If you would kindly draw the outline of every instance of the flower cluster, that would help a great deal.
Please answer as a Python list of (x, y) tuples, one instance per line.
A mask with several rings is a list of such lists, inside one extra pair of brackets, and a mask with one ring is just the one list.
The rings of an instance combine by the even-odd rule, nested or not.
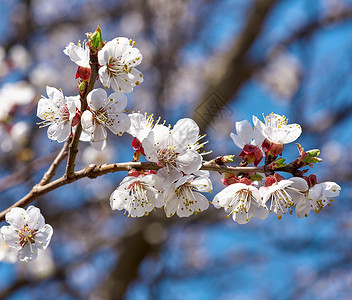
[(163, 124), (153, 124), (153, 117), (139, 114), (129, 114), (131, 121), (131, 127), (128, 132), (134, 137), (133, 147), (138, 154), (134, 157), (138, 159), (143, 154), (148, 161), (157, 163), (160, 168), (157, 172), (145, 172), (135, 171), (123, 180), (119, 186), (111, 195), (110, 202), (112, 209), (125, 210), (129, 216), (136, 217), (147, 215), (155, 208), (163, 206), (167, 216), (171, 218), (175, 213), (180, 217), (187, 217), (207, 209), (209, 205), (207, 198), (199, 192), (212, 192), (212, 184), (209, 178), (209, 172), (200, 170), (203, 161), (202, 156), (197, 150), (205, 144), (198, 144), (200, 138), (198, 125), (191, 119), (181, 119), (171, 129)]
[[(231, 133), (231, 137), (236, 145), (241, 149), (242, 167), (252, 163), (257, 166), (265, 155), (265, 163), (262, 174), (241, 173), (236, 176), (226, 173), (223, 182), (227, 187), (216, 195), (212, 204), (217, 208), (223, 207), (228, 214), (232, 216), (233, 220), (241, 224), (247, 223), (251, 217), (265, 219), (271, 210), (280, 220), (285, 213), (295, 211), (299, 218), (307, 216), (312, 209), (317, 213), (332, 201), (332, 197), (338, 196), (341, 189), (339, 185), (333, 182), (328, 182), (317, 184), (316, 176), (312, 174), (308, 177), (303, 175), (307, 170), (299, 171), (300, 167), (306, 166), (321, 161), (317, 156), (320, 151), (314, 150), (304, 152), (302, 147), (298, 144), (300, 155), (298, 159), (290, 164), (290, 170), (294, 176), (286, 179), (277, 172), (282, 168), (286, 166), (283, 158), (277, 158), (282, 154), (285, 144), (293, 142), (299, 137), (302, 131), (298, 124), (287, 124), (287, 119), (283, 116), (272, 113), (264, 117), (264, 123), (253, 115), (254, 130), (247, 120), (236, 123), (236, 130), (237, 134)], [(269, 210), (266, 205), (270, 202)]]
[[(62, 91), (52, 87), (47, 87), (48, 98), (42, 96), (38, 103), (37, 116), (44, 121), (39, 123), (41, 127), (48, 126), (48, 137), (59, 142), (63, 142), (73, 135), (78, 124), (82, 125), (82, 133), (79, 140), (88, 141), (96, 150), (102, 150), (106, 147), (107, 135), (106, 127), (116, 135), (121, 135), (130, 128), (130, 119), (124, 112), (128, 102), (125, 93), (131, 93), (133, 88), (143, 82), (143, 75), (135, 67), (141, 63), (142, 56), (139, 50), (133, 47), (135, 42), (124, 37), (116, 38), (106, 43), (102, 43), (100, 28), (93, 34), (89, 35), (89, 40), (84, 45), (69, 43), (63, 52), (78, 66), (76, 77), (80, 79), (79, 90), (79, 95), (71, 97), (65, 97)], [(91, 77), (91, 59), (97, 59), (99, 66), (99, 79), (106, 89), (110, 87), (115, 91), (109, 96), (104, 89), (98, 88), (91, 90), (86, 96), (82, 96)], [(88, 104), (87, 108), (81, 111), (82, 101)]]
[[(38, 103), (37, 116), (43, 121), (38, 124), (42, 127), (48, 127), (47, 134), (49, 138), (60, 143), (76, 135), (73, 142), (88, 141), (97, 151), (106, 148), (108, 136), (107, 129), (119, 136), (126, 132), (132, 136), (133, 162), (138, 162), (141, 157), (147, 160), (152, 167), (145, 170), (137, 165), (136, 169), (132, 169), (110, 196), (110, 205), (113, 210), (124, 210), (126, 215), (132, 217), (146, 216), (156, 208), (163, 208), (168, 218), (176, 214), (180, 217), (188, 217), (208, 209), (211, 202), (215, 208), (221, 208), (239, 224), (245, 224), (253, 217), (265, 220), (272, 211), (280, 220), (284, 214), (295, 212), (299, 218), (307, 216), (313, 210), (317, 213), (339, 195), (341, 189), (339, 185), (333, 182), (318, 183), (315, 174), (307, 176), (305, 167), (311, 167), (320, 161), (318, 149), (306, 151), (298, 144), (299, 157), (287, 165), (282, 155), (285, 145), (296, 141), (302, 131), (301, 126), (297, 124), (288, 124), (286, 117), (271, 113), (264, 117), (264, 122), (253, 116), (254, 129), (248, 120), (235, 123), (236, 133), (229, 134), (236, 145), (242, 150), (239, 155), (242, 159), (238, 169), (224, 165), (233, 161), (234, 155), (225, 155), (207, 162), (202, 157), (210, 152), (200, 153), (200, 149), (204, 146), (198, 125), (190, 118), (181, 119), (172, 127), (160, 122), (160, 118), (155, 122), (152, 115), (136, 113), (126, 115), (127, 98), (125, 94), (130, 92), (143, 81), (143, 75), (135, 68), (142, 62), (142, 56), (132, 40), (120, 36), (108, 42), (103, 42), (99, 26), (94, 33), (87, 34), (89, 41), (76, 45), (70, 42), (63, 52), (78, 66), (76, 78), (79, 78), (78, 96), (64, 96), (63, 92), (53, 87), (46, 87), (47, 97), (42, 96)], [(26, 209), (16, 207), (6, 214), (6, 221), (10, 224), (1, 228), (0, 238), (10, 247), (18, 251), (18, 259), (22, 261), (31, 261), (37, 257), (38, 250), (47, 248), (53, 233), (52, 227), (46, 223), (38, 208), (31, 206)], [(219, 171), (224, 175), (221, 181), (226, 187), (209, 202), (204, 193), (212, 193), (212, 184), (209, 171), (205, 169)], [(93, 88), (98, 78), (106, 89), (111, 87), (114, 91), (109, 95), (103, 88)], [(9, 260), (11, 251), (5, 246)], [(253, 163), (255, 168), (245, 168)], [(286, 173), (286, 177), (281, 176), (282, 172)], [(264, 165), (260, 165), (264, 158)]]

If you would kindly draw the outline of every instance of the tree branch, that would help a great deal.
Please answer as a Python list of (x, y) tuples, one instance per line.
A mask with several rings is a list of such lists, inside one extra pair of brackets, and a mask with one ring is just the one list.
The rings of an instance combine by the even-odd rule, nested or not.
[[(15, 207), (25, 207), (41, 196), (60, 187), (76, 181), (82, 178), (95, 178), (110, 173), (114, 173), (120, 171), (130, 171), (134, 169), (139, 170), (156, 170), (161, 169), (155, 162), (127, 162), (123, 163), (96, 165), (92, 164), (81, 170), (74, 173), (70, 178), (65, 175), (52, 182), (42, 185), (38, 184), (33, 187), (29, 193), (14, 204), (0, 213), (0, 222), (5, 221), (5, 214)], [(218, 165), (214, 160), (203, 162), (201, 170), (213, 171), (217, 172), (233, 174), (237, 175), (241, 173), (265, 173), (265, 166), (255, 167), (235, 167), (223, 165)], [(292, 166), (288, 165), (279, 169), (280, 172), (285, 172), (292, 173)]]
[[(69, 147), (69, 156), (67, 164), (66, 173), (66, 177), (70, 178), (74, 177), (74, 172), (76, 156), (78, 152), (78, 145), (82, 129), (81, 121), (77, 126), (74, 137)], [(83, 94), (80, 99), (81, 101), (81, 111), (84, 112), (87, 108), (87, 102), (86, 98), (89, 92), (93, 90), (96, 81), (98, 76), (98, 70), (99, 66), (97, 57), (97, 53), (94, 54), (90, 53), (90, 60), (91, 74), (88, 86)]]

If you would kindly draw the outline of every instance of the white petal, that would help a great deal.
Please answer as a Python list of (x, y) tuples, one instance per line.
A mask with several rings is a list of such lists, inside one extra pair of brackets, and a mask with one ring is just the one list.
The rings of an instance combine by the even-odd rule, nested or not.
[(98, 89), (93, 89), (87, 96), (87, 102), (90, 108), (91, 107), (93, 110), (98, 111), (100, 108), (105, 107), (105, 106), (107, 102), (107, 95), (106, 91), (100, 88), (96, 88)]
[(310, 201), (308, 201), (306, 197), (302, 197), (300, 202), (299, 200), (295, 208), (296, 216), (297, 214), (298, 218), (306, 217), (312, 209), (311, 204), (310, 206)]
[(253, 123), (256, 129), (266, 138), (268, 137), (264, 134), (264, 129), (266, 128), (265, 124), (259, 120), (256, 116), (253, 116)]
[(33, 206), (29, 206), (26, 211), (27, 212), (28, 220), (27, 225), (32, 229), (36, 229), (36, 230), (40, 229), (44, 226), (45, 222), (44, 218), (41, 213), (39, 208)]
[(16, 207), (10, 210), (10, 212), (6, 213), (5, 218), (6, 222), (7, 222), (13, 227), (16, 229), (21, 229), (25, 224), (26, 226), (27, 220), (28, 220), (26, 211), (22, 208)]
[(300, 177), (293, 177), (288, 179), (293, 183), (289, 186), (296, 189), (302, 192), (304, 192), (308, 190), (308, 188), (309, 188), (306, 180)]
[(124, 63), (125, 63), (130, 66), (136, 67), (137, 66), (140, 64), (143, 58), (143, 57), (140, 51), (136, 48), (131, 48), (133, 49), (129, 49), (129, 53), (128, 53), (123, 56)]
[(90, 141), (90, 145), (95, 149), (99, 151), (101, 151), (105, 149), (106, 145), (106, 140), (102, 141), (95, 141), (97, 142)]
[(251, 209), (251, 213), (252, 211), (254, 217), (258, 218), (263, 220), (267, 218), (269, 214), (269, 211), (266, 206), (259, 205), (255, 205), (252, 201)]
[(195, 179), (191, 182), (191, 186), (192, 186), (197, 190), (203, 192), (211, 192), (212, 188), (212, 184), (210, 179), (207, 177), (200, 177)]
[(202, 157), (197, 151), (193, 150), (187, 150), (183, 155), (179, 155), (177, 158), (176, 163), (178, 169), (186, 174), (190, 174), (200, 169), (202, 165)]
[(251, 125), (248, 120), (242, 120), (244, 121), (236, 122), (236, 131), (237, 133), (244, 143), (245, 144), (250, 144), (253, 134), (253, 130)]
[(112, 77), (110, 83), (113, 90), (117, 92), (124, 93), (128, 93), (132, 92), (133, 88), (133, 87), (135, 84), (129, 80), (128, 76), (123, 74), (121, 75), (117, 75)]
[(64, 53), (70, 57), (71, 61), (75, 62), (78, 66), (89, 68), (90, 67), (89, 62), (89, 48), (85, 49), (79, 46), (78, 46), (71, 42), (64, 50)]
[[(105, 88), (109, 88), (111, 83), (110, 76), (109, 74), (106, 66), (101, 66), (99, 70), (99, 78), (101, 82)], [(99, 55), (101, 51), (99, 51), (98, 54)]]
[(121, 135), (129, 129), (131, 124), (129, 123), (131, 122), (129, 117), (125, 114), (123, 113), (119, 113), (115, 115), (113, 124), (110, 126), (107, 127), (113, 132), (113, 133), (117, 135)]
[(81, 117), (81, 123), (83, 131), (91, 135), (95, 128), (93, 122), (93, 116), (91, 112), (87, 110), (85, 111), (84, 111)]
[(122, 191), (117, 189), (111, 194), (110, 199), (110, 205), (113, 210), (121, 210), (125, 209), (126, 203), (127, 200), (129, 196), (127, 192), (128, 191)]
[(323, 191), (324, 196), (329, 198), (332, 197), (336, 197), (340, 194), (341, 188), (339, 185), (334, 182), (323, 182), (322, 184), (324, 192)]
[(160, 169), (157, 171), (157, 176), (154, 183), (156, 188), (160, 190), (162, 190), (169, 187), (172, 183), (179, 179), (183, 176), (182, 173), (174, 168), (169, 168), (165, 167)]
[(153, 129), (143, 141), (142, 143), (146, 156), (147, 161), (152, 161), (156, 162), (158, 161), (157, 150), (160, 148), (165, 148), (166, 145), (169, 138), (170, 132), (169, 128), (163, 125), (156, 125)]
[(232, 217), (234, 221), (235, 221), (239, 224), (244, 224), (248, 223), (248, 222), (250, 218), (248, 213), (244, 213), (242, 210), (241, 212), (235, 213), (233, 213)]
[(180, 119), (174, 126), (171, 132), (172, 140), (174, 142), (178, 149), (183, 149), (184, 151), (185, 146), (189, 146), (195, 144), (199, 135), (199, 128), (195, 121), (189, 118), (183, 118), (185, 119)]
[(64, 99), (64, 95), (63, 95), (62, 91), (59, 90), (53, 87), (47, 86), (46, 87), (46, 92), (49, 98), (53, 100), (58, 101), (58, 99), (64, 100), (62, 99)]
[(235, 145), (241, 149), (244, 149), (242, 148), (246, 145), (245, 144), (241, 138), (237, 135), (233, 133), (230, 133), (230, 136), (235, 144)]
[(102, 125), (98, 124), (97, 123), (91, 137), (91, 142), (101, 142), (106, 140), (107, 138), (107, 134), (106, 130)]
[(21, 261), (28, 262), (36, 259), (38, 254), (38, 248), (36, 247), (32, 244), (26, 244), (23, 248), (19, 249), (18, 254), (18, 259)]
[(110, 114), (114, 114), (123, 111), (127, 105), (127, 98), (124, 94), (120, 93), (114, 93), (110, 95), (107, 100), (108, 105), (107, 108), (107, 112)]
[(285, 129), (287, 132), (287, 134), (282, 138), (282, 142), (283, 144), (287, 144), (292, 142), (296, 140), (301, 134), (302, 133), (302, 129), (300, 125), (296, 124), (289, 124), (291, 125), (287, 125)]
[(177, 196), (173, 193), (171, 193), (169, 197), (166, 199), (164, 207), (165, 213), (167, 217), (169, 217), (173, 216), (178, 208), (179, 204), (179, 200)]
[(3, 237), (4, 240), (8, 246), (13, 248), (20, 249), (21, 247), (20, 243), (20, 239), (17, 232), (15, 228), (11, 226), (2, 226), (1, 229), (1, 233)]
[(42, 229), (41, 229), (36, 233), (35, 238), (35, 246), (42, 250), (46, 249), (50, 242), (51, 238), (53, 234), (53, 229), (49, 224), (45, 224)]
[(61, 124), (61, 126), (59, 126), (59, 130), (57, 132), (56, 141), (60, 143), (66, 141), (70, 135), (71, 133), (71, 122), (70, 122), (66, 124)]

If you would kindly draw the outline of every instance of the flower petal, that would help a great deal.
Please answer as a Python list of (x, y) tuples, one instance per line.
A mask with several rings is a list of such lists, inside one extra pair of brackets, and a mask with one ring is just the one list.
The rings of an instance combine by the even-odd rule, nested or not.
[(98, 111), (100, 108), (105, 107), (105, 106), (107, 102), (107, 94), (105, 90), (100, 88), (96, 88), (98, 89), (93, 89), (87, 96), (87, 102), (90, 108), (91, 107), (93, 110)]
[(130, 118), (125, 114), (123, 113), (119, 113), (114, 116), (112, 124), (107, 126), (113, 133), (117, 135), (121, 135), (129, 129), (131, 124)]
[(179, 155), (177, 158), (176, 163), (178, 169), (186, 174), (190, 174), (199, 170), (202, 165), (202, 157), (197, 151), (193, 150), (187, 150), (183, 155)]
[(199, 135), (199, 128), (196, 122), (189, 118), (183, 118), (185, 119), (180, 119), (174, 126), (171, 132), (172, 140), (178, 149), (175, 149), (177, 153), (179, 148), (180, 149), (184, 151), (185, 146), (189, 146), (195, 144)]
[(36, 229), (36, 230), (40, 229), (44, 226), (45, 222), (44, 218), (40, 212), (40, 209), (31, 205), (31, 206), (28, 207), (26, 211), (27, 212), (28, 220), (27, 225), (32, 229)]
[(21, 261), (28, 262), (36, 259), (38, 254), (38, 248), (36, 247), (32, 244), (26, 244), (23, 248), (19, 249), (18, 254), (18, 259)]
[(25, 225), (26, 225), (28, 219), (27, 216), (26, 212), (23, 208), (15, 207), (10, 210), (10, 212), (6, 213), (5, 218), (5, 219), (10, 225), (16, 229), (20, 229)]
[(35, 246), (39, 249), (43, 250), (47, 248), (50, 242), (51, 238), (53, 234), (53, 228), (48, 224), (46, 224), (36, 233), (35, 238)]
[(18, 234), (15, 228), (11, 226), (2, 226), (1, 229), (1, 233), (3, 237), (4, 240), (9, 247), (19, 249), (21, 248), (19, 235)]

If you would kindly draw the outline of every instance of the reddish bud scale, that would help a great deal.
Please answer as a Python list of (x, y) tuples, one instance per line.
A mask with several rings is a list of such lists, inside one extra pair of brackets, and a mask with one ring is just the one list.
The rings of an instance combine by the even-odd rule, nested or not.
[(82, 113), (76, 108), (76, 115), (73, 117), (71, 127), (74, 127), (75, 126), (80, 122), (81, 116)]
[(84, 81), (89, 81), (91, 73), (91, 69), (89, 68), (87, 68), (79, 66), (76, 73), (76, 79), (79, 78), (80, 78)]
[(265, 139), (262, 144), (262, 148), (264, 152), (268, 157), (268, 155), (273, 156), (275, 156), (282, 155), (282, 151), (283, 151), (285, 145), (283, 144), (276, 144), (271, 142), (267, 139)]
[(243, 149), (239, 156), (241, 156), (243, 160), (247, 162), (248, 164), (253, 163), (254, 163), (255, 166), (258, 166), (263, 157), (262, 151), (260, 150), (258, 146), (247, 144), (243, 147)]
[(316, 185), (317, 184), (317, 180), (316, 175), (312, 174), (308, 175), (310, 176), (304, 176), (303, 178), (307, 181), (309, 188), (310, 188)]
[(279, 174), (277, 173), (276, 173), (272, 176), (268, 176), (265, 181), (265, 187), (269, 187), (274, 184), (281, 181), (281, 180), (285, 180), (285, 178)]
[(140, 151), (142, 155), (146, 156), (145, 155), (144, 150), (142, 144), (139, 140), (138, 138), (134, 138), (132, 142), (132, 146), (135, 151)]

